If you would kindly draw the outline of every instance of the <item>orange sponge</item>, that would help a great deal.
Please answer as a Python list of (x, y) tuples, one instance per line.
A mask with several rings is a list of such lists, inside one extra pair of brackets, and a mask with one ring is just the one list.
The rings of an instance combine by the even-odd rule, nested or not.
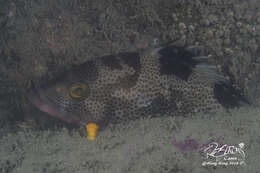
[(99, 126), (93, 123), (88, 123), (90, 124), (85, 125), (87, 134), (87, 139), (92, 140), (94, 140), (96, 138), (98, 127)]

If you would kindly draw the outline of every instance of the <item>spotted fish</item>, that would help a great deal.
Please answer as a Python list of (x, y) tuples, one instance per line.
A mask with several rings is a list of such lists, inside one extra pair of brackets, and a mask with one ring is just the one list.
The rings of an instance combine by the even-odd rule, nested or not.
[(222, 74), (218, 73), (215, 66), (208, 64), (209, 57), (200, 55), (188, 46), (179, 46), (173, 42), (165, 45), (134, 52), (126, 52), (105, 56), (88, 61), (71, 69), (58, 78), (39, 88), (32, 89), (28, 95), (29, 98), (34, 105), (44, 112), (68, 122), (83, 125), (94, 123), (101, 127), (105, 127), (110, 123), (115, 123), (132, 120), (137, 118), (151, 115), (160, 116), (170, 115), (175, 116), (186, 115), (198, 112), (215, 112), (219, 110), (237, 106), (242, 102), (245, 101), (242, 95), (234, 89), (226, 78)]

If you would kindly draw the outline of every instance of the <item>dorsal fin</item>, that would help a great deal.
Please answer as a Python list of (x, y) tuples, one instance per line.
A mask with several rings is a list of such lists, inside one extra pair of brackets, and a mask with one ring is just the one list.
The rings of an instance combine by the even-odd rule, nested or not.
[(183, 80), (187, 81), (193, 72), (199, 75), (201, 79), (207, 83), (213, 84), (215, 97), (223, 106), (227, 108), (231, 108), (237, 106), (242, 102), (244, 103), (251, 104), (247, 100), (243, 95), (241, 91), (233, 87), (232, 83), (227, 79), (223, 76), (225, 75), (220, 72), (218, 72), (216, 66), (209, 63), (210, 57), (201, 55), (194, 53), (197, 51), (189, 51), (189, 48), (185, 46), (176, 46), (176, 44), (171, 43), (159, 48), (158, 47), (159, 61), (161, 64), (160, 73), (163, 75), (174, 75), (178, 77)]
[(161, 66), (160, 71), (161, 75), (174, 75), (182, 79), (183, 80), (187, 81), (189, 77), (192, 73), (193, 72), (202, 73), (200, 74), (205, 75), (207, 73), (214, 74), (215, 70), (208, 62), (209, 57), (205, 56), (202, 56), (198, 53), (201, 51), (191, 51), (188, 46), (182, 45), (178, 45), (173, 42), (170, 42), (170, 43), (160, 47), (161, 48), (157, 48), (157, 52), (159, 55), (159, 61)]

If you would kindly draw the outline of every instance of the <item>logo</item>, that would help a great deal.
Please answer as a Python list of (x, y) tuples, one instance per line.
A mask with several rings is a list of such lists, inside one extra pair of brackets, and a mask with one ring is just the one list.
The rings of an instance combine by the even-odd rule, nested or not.
[(237, 146), (224, 144), (225, 145), (220, 145), (216, 142), (209, 143), (203, 151), (204, 156), (205, 155), (203, 163), (202, 161), (202, 166), (216, 166), (220, 165), (227, 166), (231, 165), (235, 166), (242, 165), (246, 165), (245, 160), (245, 153), (243, 149), (244, 149), (245, 145), (243, 142), (239, 143)]

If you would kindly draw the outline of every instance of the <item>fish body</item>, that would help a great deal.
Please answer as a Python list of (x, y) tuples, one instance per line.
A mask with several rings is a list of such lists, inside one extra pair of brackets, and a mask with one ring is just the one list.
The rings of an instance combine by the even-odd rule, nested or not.
[(186, 47), (178, 46), (171, 43), (164, 46), (133, 52), (126, 52), (105, 56), (88, 61), (74, 68), (55, 80), (40, 88), (35, 88), (31, 90), (28, 96), (34, 105), (44, 112), (68, 122), (83, 125), (90, 123), (95, 123), (104, 128), (107, 124), (131, 120), (150, 115), (185, 115), (200, 112), (213, 112), (238, 105), (243, 98), (230, 84), (221, 74), (217, 72), (215, 66), (209, 65), (207, 56), (198, 55)]

